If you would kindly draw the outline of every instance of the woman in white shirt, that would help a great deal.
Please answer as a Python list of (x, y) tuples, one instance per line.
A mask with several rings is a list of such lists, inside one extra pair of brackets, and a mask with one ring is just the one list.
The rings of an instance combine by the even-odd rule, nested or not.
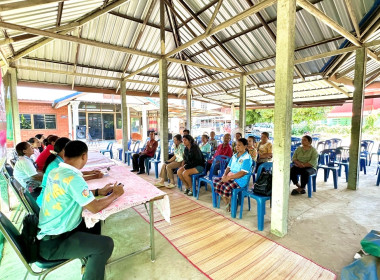
[(16, 151), (19, 157), (14, 167), (14, 177), (23, 187), (28, 189), (35, 198), (39, 195), (41, 188), (36, 188), (37, 184), (39, 186), (42, 180), (43, 174), (37, 171), (35, 167), (31, 158), (30, 158), (34, 153), (33, 147), (30, 143), (26, 142), (21, 142), (16, 145)]

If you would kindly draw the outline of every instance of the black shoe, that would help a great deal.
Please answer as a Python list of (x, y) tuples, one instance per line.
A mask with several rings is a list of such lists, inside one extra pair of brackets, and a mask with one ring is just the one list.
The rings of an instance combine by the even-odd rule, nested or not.
[(190, 191), (186, 194), (189, 196), (193, 196), (193, 192), (191, 191)]
[(144, 174), (146, 173), (144, 171), (140, 171), (136, 173), (139, 174), (137, 175)]
[(138, 172), (138, 170), (132, 169), (132, 170), (129, 171), (133, 172)]
[(184, 194), (188, 195), (187, 194), (189, 193), (190, 189), (185, 189)]

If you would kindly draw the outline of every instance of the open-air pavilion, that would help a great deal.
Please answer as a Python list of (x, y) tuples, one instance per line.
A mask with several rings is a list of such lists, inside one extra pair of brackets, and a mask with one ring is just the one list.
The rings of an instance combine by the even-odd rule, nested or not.
[[(239, 109), (239, 128), (245, 128), (245, 113), (247, 108), (263, 108), (274, 107), (273, 193), (271, 215), (271, 233), (281, 237), (287, 235), (288, 225), (289, 176), (292, 107), (300, 107), (340, 105), (346, 102), (353, 102), (353, 110), (350, 153), (350, 170), (347, 189), (357, 190), (363, 102), (364, 98), (375, 98), (379, 95), (365, 96), (365, 87), (380, 88), (380, 0), (216, 0), (211, 1), (195, 0), (115, 0), (71, 0), (65, 1), (50, 0), (46, 1), (8, 1), (0, 6), (0, 53), (4, 87), (12, 97), (13, 123), (18, 124), (17, 85), (36, 87), (73, 90), (83, 92), (121, 95), (123, 122), (123, 148), (127, 150), (128, 136), (126, 95), (160, 97), (160, 141), (162, 162), (166, 159), (168, 152), (168, 98), (185, 99), (189, 105), (193, 99)], [(186, 106), (187, 127), (191, 128), (191, 106)], [(20, 141), (18, 126), (14, 125), (16, 142)]]

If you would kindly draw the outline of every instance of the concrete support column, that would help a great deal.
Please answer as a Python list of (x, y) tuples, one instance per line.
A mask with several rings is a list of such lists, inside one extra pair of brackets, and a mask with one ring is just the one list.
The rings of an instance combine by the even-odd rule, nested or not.
[[(127, 151), (128, 149), (129, 133), (129, 124), (128, 115), (129, 111), (127, 107), (126, 88), (126, 81), (122, 81), (120, 86), (121, 98), (122, 121), (122, 145), (123, 151)], [(125, 155), (123, 152), (123, 157), (125, 157)]]
[[(21, 142), (20, 123), (19, 111), (17, 95), (17, 74), (15, 68), (9, 67), (3, 78), (4, 90), (5, 90), (4, 95), (5, 97), (6, 111), (11, 111), (11, 115), (13, 131), (13, 137), (14, 145)], [(6, 101), (9, 100), (9, 102)]]
[(349, 162), (348, 189), (356, 190), (358, 188), (359, 174), (359, 162), (360, 158), (361, 138), (361, 133), (363, 118), (363, 114), (364, 94), (366, 71), (367, 51), (365, 48), (361, 48), (356, 51), (355, 71), (354, 82), (353, 105), (352, 112), (351, 137), (350, 151), (349, 153), (350, 157)]
[(234, 135), (233, 135), (235, 127), (235, 108), (233, 104), (231, 104), (231, 140), (235, 139), (234, 138)]
[[(168, 159), (168, 91), (167, 68), (167, 60), (163, 57), (159, 62), (159, 87), (160, 109), (160, 136), (161, 158), (162, 163)], [(165, 44), (165, 11), (164, 0), (160, 0), (160, 43), (161, 55), (164, 55), (166, 47)]]
[(132, 139), (131, 134), (131, 116), (130, 107), (126, 105), (127, 106), (126, 113), (127, 111), (127, 116), (126, 118), (128, 126), (127, 124), (126, 128), (127, 126), (127, 133), (128, 137), (126, 138), (131, 139)]
[(245, 75), (241, 75), (240, 80), (240, 91), (239, 110), (239, 124), (240, 132), (242, 133), (242, 137), (245, 137), (246, 116), (246, 85), (247, 79)]
[(142, 105), (142, 123), (143, 143), (145, 143), (147, 139), (147, 133), (148, 129), (147, 124), (147, 110), (145, 105)]
[(277, 30), (276, 53), (276, 69), (275, 96), (274, 119), (274, 134), (273, 157), (272, 209), (271, 214), (271, 232), (276, 235), (281, 237), (287, 234), (288, 222), (288, 209), (289, 191), (290, 169), (291, 132), (292, 114), (293, 84), (294, 60), (295, 30), (296, 0), (278, 0), (277, 5)]
[[(73, 133), (74, 137), (73, 138), (75, 141), (77, 138), (77, 127), (79, 124), (79, 112), (78, 108), (79, 108), (80, 101), (71, 101), (70, 104), (72, 105), (73, 111)], [(88, 130), (89, 132), (89, 128), (87, 128)]]
[(68, 117), (69, 133), (69, 139), (73, 140), (73, 128), (72, 111), (72, 105), (69, 103), (67, 107), (68, 109)]
[(192, 89), (190, 88), (188, 88), (186, 94), (186, 120), (187, 124), (186, 127), (190, 132), (190, 136), (191, 134), (192, 121), (191, 118), (191, 113), (192, 95)]

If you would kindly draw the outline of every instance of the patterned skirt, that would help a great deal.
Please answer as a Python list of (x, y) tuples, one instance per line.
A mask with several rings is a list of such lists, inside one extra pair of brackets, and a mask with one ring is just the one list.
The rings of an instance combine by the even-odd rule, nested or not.
[(232, 192), (232, 189), (240, 188), (240, 187), (233, 179), (228, 181), (229, 182), (223, 182), (221, 177), (213, 179), (214, 187), (215, 192), (221, 196), (228, 197), (230, 197)]

